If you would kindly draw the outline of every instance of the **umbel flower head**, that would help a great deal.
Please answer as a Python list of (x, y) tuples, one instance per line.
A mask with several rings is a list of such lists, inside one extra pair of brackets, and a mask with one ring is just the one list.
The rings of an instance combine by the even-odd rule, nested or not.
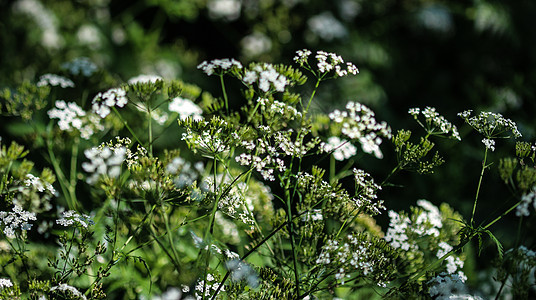
[(379, 123), (376, 121), (374, 112), (364, 105), (351, 101), (346, 104), (347, 111), (342, 111), (336, 110), (329, 114), (331, 120), (342, 125), (341, 133), (343, 134), (351, 139), (356, 139), (361, 143), (362, 149), (365, 153), (373, 153), (378, 158), (384, 158), (379, 146), (382, 142), (382, 137), (391, 139), (391, 128), (384, 122)]
[(49, 86), (60, 86), (63, 88), (71, 87), (75, 87), (74, 82), (69, 79), (65, 77), (54, 74), (48, 74), (42, 75), (36, 85), (39, 87), (48, 85)]
[(92, 103), (92, 110), (102, 118), (104, 118), (111, 112), (111, 108), (115, 106), (123, 107), (127, 104), (128, 100), (126, 96), (126, 90), (119, 88), (113, 88), (103, 93), (99, 93), (93, 98)]
[[(408, 113), (412, 115), (419, 124), (426, 130), (428, 134), (433, 135), (443, 135), (454, 139), (461, 140), (457, 127), (448, 121), (442, 116), (437, 113), (435, 108), (431, 107), (427, 107), (422, 110), (419, 108), (413, 108), (409, 109)], [(419, 120), (419, 115), (424, 116), (425, 121), (424, 123)]]
[(93, 174), (86, 179), (89, 184), (95, 184), (101, 175), (106, 175), (111, 178), (117, 178), (120, 174), (120, 166), (125, 159), (127, 149), (124, 147), (119, 147), (113, 150), (106, 146), (101, 148), (95, 147), (84, 151), (85, 156), (91, 161), (82, 163), (82, 168), (87, 172)]
[(35, 221), (36, 217), (35, 213), (31, 213), (22, 209), (22, 207), (15, 205), (12, 210), (12, 212), (8, 212), (0, 211), (0, 226), (3, 230), (4, 235), (11, 238), (15, 237), (15, 233), (16, 229), (27, 230), (31, 229), (32, 225), (28, 221)]
[(517, 127), (515, 122), (509, 119), (503, 117), (500, 113), (484, 112), (480, 112), (480, 114), (472, 117), (472, 110), (466, 110), (457, 114), (467, 123), (467, 124), (480, 133), (487, 139), (498, 138), (505, 138), (510, 137), (509, 133), (510, 131), (514, 138), (518, 138), (522, 136)]
[(104, 130), (104, 126), (100, 122), (99, 117), (95, 114), (91, 113), (87, 113), (80, 107), (76, 103), (72, 102), (67, 103), (61, 99), (55, 102), (55, 108), (48, 111), (49, 118), (54, 119), (58, 119), (58, 125), (62, 131), (72, 132), (73, 130), (77, 130), (80, 132), (80, 136), (85, 139), (89, 139), (93, 135), (95, 131), (100, 131)]
[(332, 71), (335, 73), (334, 77), (342, 77), (346, 76), (350, 74), (355, 75), (359, 73), (358, 68), (353, 64), (349, 62), (344, 63), (342, 57), (334, 53), (330, 53), (323, 51), (317, 51), (315, 58), (317, 59), (317, 65), (318, 73), (314, 71), (308, 62), (309, 57), (312, 53), (310, 50), (305, 49), (296, 51), (296, 55), (293, 60), (301, 66), (315, 74), (319, 77), (323, 77), (327, 74)]
[(230, 59), (224, 58), (226, 59), (215, 59), (209, 62), (205, 61), (198, 65), (197, 68), (200, 69), (209, 76), (215, 74), (220, 75), (226, 73), (234, 68), (241, 69), (243, 68), (242, 64), (238, 61), (234, 59)]

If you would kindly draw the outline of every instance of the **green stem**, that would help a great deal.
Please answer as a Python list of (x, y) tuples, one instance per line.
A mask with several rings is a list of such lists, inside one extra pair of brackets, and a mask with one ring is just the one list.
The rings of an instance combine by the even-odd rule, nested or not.
[(77, 161), (79, 148), (80, 138), (76, 137), (72, 146), (71, 160), (70, 179), (70, 183), (68, 187), (69, 192), (73, 206), (73, 208), (78, 207), (79, 205), (76, 194), (77, 176)]
[(118, 110), (117, 110), (115, 106), (111, 108), (113, 109), (113, 110), (122, 122), (133, 137), (138, 143), (138, 144), (143, 145), (140, 140), (137, 136), (133, 131), (126, 121), (121, 115)]
[(220, 74), (219, 77), (220, 77), (220, 81), (222, 88), (223, 95), (224, 97), (224, 101), (225, 107), (227, 114), (229, 113), (228, 100), (228, 99), (227, 95), (223, 78), (223, 74)]
[(313, 99), (315, 95), (321, 81), (321, 78), (318, 78), (312, 93), (309, 99), (306, 109), (303, 113), (302, 118), (306, 115), (309, 109), (311, 102), (312, 104), (312, 99)]
[[(169, 219), (167, 214), (163, 209), (162, 212), (163, 215), (166, 228), (166, 230), (168, 238), (168, 243), (169, 243), (174, 257), (177, 262), (179, 256), (178, 256), (176, 251), (174, 242), (172, 232), (169, 225)], [(181, 271), (177, 269), (177, 272)]]
[(149, 145), (149, 154), (152, 158), (153, 154), (153, 144), (152, 127), (152, 123), (151, 108), (149, 103), (147, 101), (147, 109), (148, 127)]
[(68, 208), (71, 209), (75, 209), (74, 204), (72, 201), (70, 192), (67, 186), (66, 185), (67, 181), (66, 177), (60, 167), (52, 148), (51, 141), (47, 139), (47, 149), (49, 156), (50, 159), (55, 172), (59, 180), (58, 181), (63, 194), (66, 200)]
[(482, 167), (480, 176), (476, 193), (473, 207), (471, 219), (470, 224), (473, 225), (476, 208), (480, 190), (483, 177), (485, 169), (486, 169), (486, 165), (488, 150), (488, 149), (486, 146), (485, 152), (484, 159), (482, 163)]
[(66, 256), (65, 259), (64, 265), (62, 269), (62, 276), (59, 281), (60, 282), (62, 282), (67, 276), (70, 272), (66, 274), (65, 273), (66, 267), (69, 260), (69, 255), (72, 248), (72, 246), (74, 243), (76, 229), (77, 228), (73, 227), (73, 231), (71, 241), (68, 249), (65, 256)]

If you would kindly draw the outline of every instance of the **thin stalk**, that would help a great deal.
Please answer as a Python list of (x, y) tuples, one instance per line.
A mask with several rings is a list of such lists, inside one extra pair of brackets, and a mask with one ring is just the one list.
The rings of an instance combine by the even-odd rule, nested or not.
[(69, 193), (74, 206), (78, 206), (78, 202), (76, 194), (77, 176), (77, 161), (79, 148), (80, 138), (76, 137), (72, 146), (71, 160), (70, 179), (70, 183), (68, 187)]
[(315, 95), (321, 81), (321, 78), (318, 78), (312, 93), (308, 101), (308, 103), (306, 109), (303, 113), (302, 118), (306, 115), (309, 109), (311, 102), (312, 104), (312, 99), (313, 99)]
[(56, 157), (52, 149), (51, 141), (47, 140), (47, 149), (49, 156), (50, 159), (55, 172), (59, 180), (58, 181), (60, 185), (60, 187), (65, 198), (69, 209), (75, 209), (74, 204), (72, 201), (70, 193), (68, 187), (65, 185), (67, 181), (66, 177), (60, 167)]
[(68, 274), (65, 274), (66, 267), (69, 260), (69, 255), (73, 245), (75, 236), (76, 229), (77, 228), (73, 227), (73, 231), (71, 241), (69, 245), (69, 247), (66, 253), (66, 255), (64, 265), (62, 269), (62, 276), (59, 281), (60, 282), (61, 282), (65, 279)]
[(229, 113), (228, 100), (228, 99), (227, 95), (223, 78), (223, 74), (220, 74), (219, 77), (220, 77), (220, 81), (222, 88), (222, 89), (224, 100), (225, 107), (227, 114)]
[[(168, 242), (170, 245), (173, 255), (178, 262), (178, 256), (176, 251), (172, 233), (169, 224), (169, 219), (165, 211), (162, 211), (166, 228), (166, 230), (168, 238)], [(179, 270), (176, 271), (179, 272)]]
[(152, 158), (153, 154), (153, 144), (152, 127), (152, 123), (151, 108), (149, 103), (147, 101), (147, 110), (148, 126), (149, 144), (149, 154)]
[(133, 131), (126, 121), (121, 115), (118, 110), (117, 110), (115, 106), (111, 108), (116, 114), (122, 122), (130, 133), (138, 143), (138, 144), (143, 145), (140, 140), (137, 136)]
[(481, 173), (480, 176), (476, 193), (473, 207), (471, 219), (470, 224), (473, 225), (476, 208), (480, 190), (483, 177), (485, 169), (486, 169), (486, 165), (488, 150), (488, 149), (486, 146), (484, 158), (482, 165)]
[(499, 300), (499, 298), (505, 285), (509, 275), (507, 275), (507, 276), (501, 283), (500, 289), (499, 290), (495, 298), (495, 300)]

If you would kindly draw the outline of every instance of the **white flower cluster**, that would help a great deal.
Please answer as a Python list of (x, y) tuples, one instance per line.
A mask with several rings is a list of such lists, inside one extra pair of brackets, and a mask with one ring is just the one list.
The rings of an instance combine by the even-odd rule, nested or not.
[(69, 62), (63, 63), (61, 66), (62, 69), (68, 70), (71, 74), (75, 75), (79, 75), (80, 74), (86, 77), (89, 77), (96, 72), (98, 68), (97, 67), (89, 58), (85, 57), (78, 57), (80, 58), (76, 58)]
[(240, 42), (242, 49), (243, 54), (247, 57), (250, 58), (258, 57), (260, 54), (266, 53), (272, 49), (272, 43), (269, 37), (264, 34), (260, 32), (256, 32), (244, 37)]
[(125, 158), (127, 150), (125, 147), (119, 147), (113, 150), (109, 147), (106, 146), (101, 148), (97, 147), (90, 148), (84, 151), (85, 156), (91, 161), (82, 163), (82, 168), (87, 172), (92, 174), (87, 179), (87, 183), (92, 184), (96, 183), (101, 175), (105, 175), (116, 179), (120, 174), (121, 170), (120, 167)]
[(536, 252), (525, 247), (522, 245), (517, 248), (512, 248), (505, 252), (504, 256), (506, 260), (513, 262), (510, 267), (518, 270), (511, 275), (515, 276), (523, 276), (523, 273), (531, 273), (534, 268), (536, 268)]
[(8, 212), (0, 211), (0, 226), (2, 226), (4, 235), (11, 238), (15, 237), (15, 230), (19, 229), (24, 230), (30, 230), (33, 224), (30, 224), (29, 221), (36, 221), (36, 214), (25, 211), (19, 205), (15, 205), (12, 210), (12, 212)]
[[(352, 273), (359, 271), (363, 276), (367, 276), (373, 273), (379, 273), (381, 278), (381, 266), (387, 264), (389, 260), (380, 252), (374, 250), (375, 248), (370, 241), (359, 239), (353, 235), (348, 235), (346, 239), (340, 242), (336, 240), (327, 240), (326, 244), (322, 247), (322, 251), (316, 261), (316, 264), (323, 265), (331, 265), (338, 268), (335, 274), (335, 278), (344, 284), (346, 279), (351, 277), (348, 273)], [(381, 280), (375, 283), (380, 286), (385, 286), (385, 282)]]
[[(317, 51), (316, 57), (317, 61), (317, 65), (318, 69), (321, 74), (325, 74), (333, 70), (335, 71), (336, 76), (341, 77), (347, 76), (349, 74), (357, 75), (360, 72), (356, 66), (349, 62), (346, 63), (346, 67), (344, 70), (343, 67), (344, 61), (341, 56), (334, 53), (328, 53), (324, 51)], [(308, 59), (312, 52), (306, 49), (296, 51), (296, 55), (293, 60), (301, 66), (306, 68), (312, 71), (308, 63)]]
[(300, 139), (299, 136), (305, 136), (307, 129), (301, 128), (301, 132), (296, 135), (299, 137), (293, 137), (293, 130), (289, 129), (286, 131), (277, 131), (274, 135), (274, 139), (279, 149), (283, 150), (283, 153), (289, 156), (300, 157), (304, 156), (319, 143), (320, 143), (320, 139), (312, 139), (306, 143), (303, 142), (303, 138)]
[(220, 153), (228, 151), (230, 149), (228, 144), (224, 142), (223, 132), (222, 128), (217, 129), (217, 130), (212, 132), (204, 131), (200, 134), (195, 132), (189, 128), (187, 128), (185, 133), (182, 134), (182, 140), (186, 141), (191, 149), (195, 152), (199, 149), (206, 151), (210, 153)]
[(12, 287), (13, 285), (12, 281), (10, 279), (6, 278), (0, 278), (0, 289)]
[(193, 102), (191, 100), (179, 97), (175, 97), (177, 98), (172, 99), (169, 105), (169, 110), (178, 113), (181, 120), (184, 120), (190, 117), (195, 121), (199, 121), (203, 119), (202, 112), (203, 114), (203, 110)]
[(415, 222), (412, 222), (409, 217), (401, 215), (393, 211), (389, 211), (390, 222), (388, 231), (385, 236), (385, 240), (390, 243), (392, 247), (404, 250), (417, 250), (417, 245), (409, 243), (409, 239), (408, 235), (414, 235), (421, 236), (428, 235), (438, 237), (440, 233), (439, 230), (442, 226), (441, 214), (438, 208), (426, 200), (420, 200), (416, 203), (423, 209), (420, 215), (416, 218)]
[(201, 184), (201, 188), (214, 196), (219, 197), (218, 208), (223, 213), (232, 218), (237, 219), (248, 225), (254, 225), (254, 220), (251, 212), (254, 210), (252, 203), (247, 203), (245, 195), (247, 194), (248, 186), (243, 182), (235, 183), (230, 189), (231, 180), (229, 177), (225, 177), (220, 173), (216, 178), (216, 187), (214, 187), (214, 178), (208, 176), (205, 181)]
[(209, 0), (207, 3), (207, 7), (210, 19), (222, 19), (226, 21), (232, 21), (237, 19), (240, 17), (241, 9), (241, 1), (237, 0)]
[(356, 193), (357, 197), (355, 200), (357, 207), (366, 207), (369, 213), (376, 215), (381, 213), (381, 211), (386, 209), (383, 205), (383, 200), (377, 201), (375, 200), (379, 197), (377, 195), (377, 191), (382, 189), (380, 185), (376, 184), (372, 176), (363, 170), (354, 168), (353, 170), (356, 187)]
[(517, 127), (516, 123), (509, 119), (505, 118), (499, 113), (486, 112), (482, 112), (476, 116), (471, 116), (473, 110), (467, 110), (457, 115), (464, 119), (467, 124), (482, 134), (489, 139), (499, 137), (509, 137), (509, 135), (505, 136), (502, 136), (503, 133), (510, 131), (515, 138), (518, 138), (522, 136)]
[[(422, 110), (419, 108), (410, 108), (408, 112), (410, 114), (424, 127), (429, 133), (434, 134), (438, 132), (442, 134), (449, 135), (454, 139), (461, 140), (461, 138), (456, 126), (449, 122), (442, 116), (437, 113), (435, 108), (431, 107), (427, 107)], [(424, 116), (426, 125), (422, 124), (418, 119), (418, 118), (421, 113)], [(439, 131), (435, 130), (439, 129)]]
[(196, 67), (202, 70), (206, 74), (210, 76), (214, 74), (219, 71), (217, 75), (223, 74), (234, 67), (238, 69), (242, 69), (243, 68), (242, 64), (238, 61), (234, 59), (215, 59), (209, 62), (204, 61)]
[(272, 64), (264, 63), (265, 64), (255, 66), (250, 70), (246, 70), (244, 75), (242, 79), (243, 82), (249, 85), (256, 83), (261, 91), (266, 92), (270, 91), (273, 87), (274, 91), (283, 92), (285, 88), (289, 83), (288, 79), (282, 74), (278, 73), (275, 69)]
[(69, 294), (70, 298), (68, 299), (80, 299), (87, 300), (86, 296), (79, 291), (74, 287), (64, 283), (50, 288), (50, 292), (58, 291), (60, 292)]
[(342, 57), (334, 53), (329, 53), (322, 51), (317, 51), (316, 57), (317, 61), (317, 66), (321, 74), (322, 73), (327, 73), (333, 70), (338, 77), (343, 77), (349, 74), (355, 75), (359, 73), (359, 72), (356, 66), (349, 62), (346, 63), (346, 67), (345, 69), (340, 65), (345, 63)]
[(429, 290), (429, 295), (435, 298), (433, 299), (442, 300), (462, 299), (466, 300), (483, 300), (479, 296), (475, 296), (467, 294), (467, 288), (465, 285), (466, 278), (464, 275), (456, 274), (450, 274), (442, 273), (432, 279), (428, 282), (431, 286)]
[[(209, 274), (206, 275), (206, 284), (204, 280), (199, 280), (196, 285), (195, 288), (195, 296), (197, 300), (208, 299), (209, 299), (213, 292), (214, 293), (220, 286), (219, 281), (215, 279), (213, 275), (209, 273)], [(225, 291), (225, 286), (221, 286), (220, 291)]]
[(92, 110), (102, 118), (104, 118), (111, 112), (111, 108), (115, 106), (123, 107), (127, 104), (128, 100), (126, 96), (126, 90), (119, 88), (112, 88), (103, 93), (99, 92), (92, 100)]
[[(263, 176), (264, 180), (271, 181), (275, 181), (274, 168), (283, 173), (286, 169), (284, 162), (280, 157), (280, 154), (275, 147), (270, 145), (269, 143), (262, 139), (258, 139), (255, 141), (242, 140), (241, 144), (249, 153), (242, 153), (234, 159), (241, 165), (253, 168)], [(254, 152), (256, 154), (250, 154)]]
[(26, 186), (30, 186), (40, 192), (44, 192), (46, 191), (53, 195), (57, 193), (54, 187), (50, 184), (41, 180), (42, 179), (31, 174), (27, 174), (24, 183)]
[(157, 75), (153, 75), (141, 74), (140, 75), (133, 77), (128, 80), (128, 84), (133, 85), (133, 84), (144, 83), (154, 83), (160, 80), (163, 80), (163, 78)]
[(337, 123), (342, 124), (342, 133), (351, 139), (357, 139), (360, 143), (364, 152), (369, 154), (373, 153), (378, 158), (384, 158), (379, 146), (382, 142), (382, 137), (390, 139), (391, 137), (391, 128), (384, 122), (379, 123), (376, 121), (374, 112), (364, 105), (353, 102), (348, 102), (346, 106), (347, 111), (342, 111), (336, 110), (329, 114), (330, 119)]
[[(452, 255), (446, 258), (446, 270), (448, 274), (453, 274), (457, 272), (461, 275), (463, 272), (457, 270), (460, 270), (464, 265), (464, 261), (461, 260), (461, 258)], [(453, 248), (451, 245), (443, 241), (438, 244), (439, 250), (438, 248), (437, 255), (436, 253), (437, 258), (441, 258), (452, 250)]]
[(323, 142), (320, 146), (321, 150), (327, 153), (331, 153), (336, 160), (341, 161), (348, 159), (354, 156), (357, 152), (357, 148), (349, 141), (345, 140), (335, 136), (329, 137), (327, 143)]
[(239, 259), (233, 259), (225, 262), (225, 266), (231, 273), (231, 278), (234, 282), (238, 282), (244, 280), (250, 287), (254, 288), (258, 287), (259, 283), (259, 279), (254, 269), (246, 263), (243, 262)]
[(336, 19), (331, 12), (326, 11), (314, 16), (310, 18), (307, 22), (308, 26), (312, 33), (313, 33), (322, 39), (329, 42), (335, 39), (343, 38), (347, 33), (346, 29), (341, 22)]
[(482, 142), (485, 146), (487, 150), (488, 149), (492, 151), (496, 150), (495, 149), (495, 140), (491, 139), (484, 138), (482, 141)]
[(191, 162), (187, 161), (180, 157), (175, 157), (166, 167), (167, 172), (173, 175), (178, 175), (172, 180), (178, 188), (183, 188), (189, 186), (194, 183), (204, 171), (204, 166), (202, 162), (197, 162), (192, 166)]
[(311, 51), (307, 49), (302, 49), (304, 50), (297, 50), (296, 52), (296, 56), (292, 59), (301, 66), (307, 65), (306, 64), (308, 63), (308, 59), (309, 57), (312, 53)]
[(529, 207), (532, 203), (534, 209), (536, 210), (536, 186), (534, 186), (530, 192), (524, 194), (521, 198), (521, 202), (516, 208), (516, 216), (520, 217), (525, 216), (529, 216), (530, 214)]
[(258, 98), (257, 101), (259, 103), (262, 110), (273, 116), (277, 115), (281, 115), (286, 117), (290, 120), (301, 117), (302, 116), (301, 112), (298, 112), (296, 108), (285, 103), (275, 100), (270, 101), (269, 99), (263, 98)]
[(90, 216), (83, 214), (79, 214), (72, 210), (62, 212), (61, 218), (56, 220), (56, 223), (63, 226), (68, 227), (74, 225), (75, 227), (80, 226), (87, 228), (91, 225), (95, 225), (93, 219), (92, 221)]
[(19, 0), (13, 3), (13, 11), (19, 13), (29, 16), (41, 30), (41, 44), (48, 49), (57, 49), (62, 47), (64, 41), (58, 30), (57, 19), (53, 12), (46, 7), (38, 0)]
[(62, 100), (55, 101), (55, 108), (51, 109), (47, 113), (51, 119), (58, 119), (58, 125), (61, 130), (70, 132), (75, 129), (79, 131), (81, 137), (87, 140), (97, 131), (102, 131), (105, 127), (101, 124), (98, 116), (92, 113), (87, 113), (80, 107), (76, 103), (72, 102), (67, 103)]
[(69, 79), (65, 77), (54, 74), (47, 74), (40, 76), (39, 80), (36, 85), (39, 87), (44, 86), (60, 86), (63, 88), (71, 87), (75, 87), (74, 82)]

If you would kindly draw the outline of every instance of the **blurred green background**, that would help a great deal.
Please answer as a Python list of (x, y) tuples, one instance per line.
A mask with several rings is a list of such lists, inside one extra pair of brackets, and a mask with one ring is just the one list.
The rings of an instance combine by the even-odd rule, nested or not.
[[(361, 102), (372, 108), (381, 120), (387, 121), (394, 130), (408, 128), (420, 135), (419, 127), (407, 113), (408, 108), (433, 106), (444, 116), (459, 127), (464, 142), (433, 140), (446, 162), (433, 176), (403, 173), (392, 180), (400, 187), (385, 188), (381, 195), (389, 209), (402, 211), (423, 197), (436, 204), (447, 202), (466, 217), (470, 216), (484, 149), (479, 135), (468, 128), (456, 114), (467, 109), (498, 112), (515, 121), (523, 135), (523, 141), (533, 142), (536, 132), (535, 111), (536, 57), (536, 2), (528, 0), (498, 1), (476, 0), (470, 1), (396, 0), (156, 0), (134, 1), (85, 0), (72, 1), (52, 0), (0, 1), (0, 88), (13, 88), (25, 81), (35, 82), (44, 73), (64, 74), (61, 64), (81, 56), (89, 57), (101, 69), (113, 74), (111, 81), (121, 82), (139, 74), (156, 74), (168, 79), (179, 79), (196, 84), (215, 95), (220, 93), (219, 82), (197, 70), (196, 66), (204, 60), (218, 58), (238, 58), (244, 63), (252, 61), (291, 63), (296, 50), (304, 48), (334, 52), (358, 66), (360, 73), (357, 77), (328, 82), (320, 88), (312, 111), (329, 112), (351, 100)], [(515, 202), (500, 179), (496, 167), (500, 157), (516, 155), (513, 141), (500, 141), (490, 158), (495, 164), (486, 175), (476, 217), (477, 221), (489, 221)], [(522, 243), (529, 248), (534, 248), (535, 217), (525, 218), (524, 225), (518, 228), (518, 219), (513, 213), (492, 230), (508, 249), (518, 242), (515, 238), (519, 229)], [(381, 182), (395, 164), (394, 152), (385, 143), (384, 148), (385, 157), (382, 161), (367, 157), (358, 157), (356, 165), (369, 170)], [(483, 251), (482, 258), (476, 261), (476, 269), (487, 268), (496, 251), (490, 246)], [(17, 132), (9, 128), (9, 118), (4, 118), (1, 135), (17, 139)], [(240, 105), (240, 94), (234, 93), (230, 104)], [(384, 230), (388, 222), (386, 214), (378, 219)], [(179, 137), (168, 145), (179, 145)], [(312, 87), (305, 86), (304, 94)]]

